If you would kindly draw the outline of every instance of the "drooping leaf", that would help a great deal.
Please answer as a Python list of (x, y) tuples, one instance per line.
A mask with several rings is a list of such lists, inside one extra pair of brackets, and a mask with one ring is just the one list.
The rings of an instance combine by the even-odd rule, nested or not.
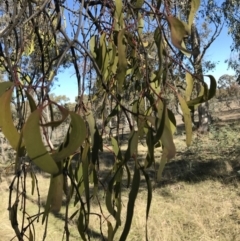
[(165, 120), (165, 111), (166, 107), (164, 103), (160, 100), (159, 100), (157, 104), (157, 116), (155, 124), (156, 134), (154, 140), (154, 145), (159, 141), (162, 135), (164, 130)]
[(32, 112), (24, 126), (23, 131), (23, 137), (26, 148), (29, 156), (34, 163), (36, 165), (43, 171), (51, 174), (55, 174), (59, 172), (59, 169), (56, 163), (53, 159), (48, 153), (46, 149), (43, 144), (41, 135), (39, 127), (39, 121), (41, 113), (42, 112), (38, 109), (33, 112)]
[(13, 86), (13, 83), (11, 82), (4, 82), (6, 81), (0, 83), (0, 96), (4, 93), (5, 93), (6, 90)]
[(36, 104), (33, 98), (30, 93), (29, 94), (27, 90), (25, 93), (28, 100), (31, 111), (32, 112), (36, 110), (37, 108)]
[(169, 24), (171, 32), (171, 40), (173, 45), (180, 50), (191, 54), (191, 51), (188, 50), (183, 48), (182, 46), (182, 42), (185, 36), (186, 37), (188, 35), (188, 31), (186, 29), (185, 25), (180, 20), (175, 17), (171, 16), (166, 16), (166, 18)]
[(168, 151), (166, 148), (164, 148), (162, 153), (162, 157), (161, 158), (159, 167), (157, 175), (157, 180), (159, 181), (161, 180), (163, 171), (166, 164), (169, 159), (168, 157), (167, 159)]
[(95, 59), (97, 55), (96, 55), (95, 51), (96, 41), (96, 37), (94, 36), (92, 36), (89, 41), (89, 44), (90, 52)]
[(141, 169), (142, 172), (145, 178), (145, 179), (147, 186), (148, 193), (147, 198), (146, 216), (146, 240), (148, 240), (148, 234), (147, 223), (150, 209), (152, 198), (152, 186), (151, 181), (148, 174), (146, 173), (144, 169)]
[(77, 149), (77, 148), (81, 146), (86, 137), (87, 132), (85, 123), (81, 117), (77, 114), (73, 112), (69, 112), (71, 119), (70, 127), (67, 134), (66, 139), (62, 146), (61, 147), (60, 151), (53, 154), (52, 153), (52, 158), (56, 161), (60, 161), (64, 159), (74, 153)]
[(110, 223), (107, 219), (108, 233), (108, 239), (106, 240), (111, 241), (113, 241), (113, 235), (114, 235), (113, 231), (113, 227), (111, 223), (111, 221)]
[(156, 76), (156, 78), (160, 84), (160, 78), (162, 74), (163, 68), (163, 48), (162, 39), (162, 35), (161, 31), (159, 27), (157, 27), (154, 33), (154, 40), (158, 50), (158, 56), (159, 66)]
[(79, 217), (77, 223), (77, 227), (80, 235), (83, 241), (87, 241), (84, 231), (85, 230), (84, 219), (84, 215), (82, 207), (81, 206)]
[(54, 212), (59, 212), (61, 208), (62, 204), (63, 190), (63, 174), (61, 174), (54, 176), (52, 174), (50, 185), (50, 189), (52, 193), (51, 196), (50, 206), (50, 210)]
[(140, 35), (142, 34), (144, 26), (144, 20), (142, 15), (139, 11), (138, 13), (138, 31)]
[(124, 32), (125, 34), (125, 30), (120, 30), (118, 34), (118, 64), (116, 78), (118, 82), (118, 91), (121, 92), (122, 92), (122, 89), (124, 82), (127, 69), (126, 49), (126, 48)]
[(141, 8), (143, 6), (144, 2), (144, 0), (132, 0), (131, 2), (135, 8)]
[(115, 155), (118, 159), (118, 160), (122, 161), (122, 158), (121, 151), (118, 144), (117, 140), (115, 138), (111, 137), (111, 141), (113, 149), (113, 151)]
[(85, 192), (86, 201), (87, 205), (87, 212), (88, 212), (85, 218), (85, 223), (87, 229), (89, 221), (90, 205), (90, 198), (89, 181), (89, 164), (88, 160), (89, 152), (89, 147), (90, 147), (89, 143), (86, 143), (83, 150), (82, 156), (83, 180)]
[(193, 81), (192, 75), (190, 73), (186, 72), (186, 81), (187, 85), (185, 94), (186, 100), (187, 101), (189, 101), (191, 97), (193, 89), (194, 82)]
[(148, 148), (147, 153), (146, 159), (145, 162), (145, 167), (147, 168), (151, 166), (155, 161), (154, 156), (154, 137), (151, 129), (149, 127), (148, 130), (146, 137), (146, 143)]
[(139, 189), (140, 181), (140, 173), (139, 169), (135, 166), (135, 168), (133, 178), (131, 191), (130, 191), (128, 200), (127, 211), (127, 215), (125, 225), (122, 233), (119, 240), (122, 241), (128, 240), (127, 239), (127, 237), (129, 233), (131, 227), (134, 210), (135, 200), (136, 200)]
[[(18, 149), (18, 145), (20, 138), (20, 134), (15, 127), (12, 119), (12, 115), (10, 107), (10, 104), (12, 96), (13, 88), (11, 88), (3, 93), (0, 97), (0, 128), (1, 128), (4, 135), (7, 139), (12, 147), (16, 150)], [(5, 84), (5, 86), (4, 89), (6, 86)]]
[(165, 120), (163, 133), (161, 137), (161, 141), (164, 147), (167, 151), (167, 156), (166, 154), (167, 159), (171, 159), (175, 156), (176, 152), (175, 143), (174, 145), (173, 138), (173, 134), (171, 129), (171, 125), (172, 125), (169, 119), (168, 114), (166, 109), (165, 112)]
[[(115, 0), (116, 10), (116, 16), (119, 27), (122, 28), (124, 24), (123, 17), (123, 11), (122, 13), (123, 9), (123, 6), (122, 1)], [(118, 30), (118, 28), (115, 28), (115, 30)]]
[(138, 139), (138, 131), (133, 131), (130, 133), (130, 137), (128, 141), (128, 146), (127, 150), (125, 154), (125, 158), (124, 158), (126, 162), (131, 158), (136, 155), (137, 155)]
[(186, 132), (186, 142), (187, 146), (190, 146), (192, 139), (192, 123), (190, 111), (186, 102), (178, 93), (178, 97), (179, 101), (182, 111), (184, 119), (185, 128)]
[(212, 75), (205, 75), (210, 78), (210, 86), (208, 94), (208, 100), (209, 100), (214, 97), (216, 93), (217, 83), (215, 79)]
[(200, 0), (191, 0), (191, 9), (188, 17), (188, 21), (189, 29), (191, 29), (191, 26), (193, 22), (195, 15), (200, 5)]
[(186, 51), (183, 49), (187, 49), (184, 41), (182, 41), (181, 45), (182, 49), (180, 51), (188, 58), (192, 57), (190, 56), (192, 55), (188, 52), (190, 51)]

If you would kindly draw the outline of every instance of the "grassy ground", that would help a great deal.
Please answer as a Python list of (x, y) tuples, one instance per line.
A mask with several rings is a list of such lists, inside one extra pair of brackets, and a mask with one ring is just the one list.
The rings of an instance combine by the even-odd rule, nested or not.
[[(165, 169), (161, 183), (153, 183), (154, 190), (148, 225), (149, 240), (178, 241), (183, 240), (222, 241), (239, 240), (240, 228), (240, 180), (238, 174), (240, 167), (240, 129), (239, 124), (225, 124), (220, 130), (218, 126), (212, 126), (209, 134), (199, 136), (195, 133), (193, 145), (187, 149), (184, 144), (185, 136), (179, 131), (175, 139), (178, 152), (175, 159), (168, 163)], [(9, 221), (7, 208), (8, 204), (8, 189), (12, 176), (3, 173), (0, 185), (1, 200), (0, 205), (0, 241), (11, 240), (14, 234)], [(135, 205), (135, 211), (132, 226), (127, 240), (145, 240), (145, 226), (146, 204), (147, 194), (143, 183)], [(63, 207), (58, 215), (51, 215), (49, 220), (48, 233), (46, 240), (61, 240), (64, 224), (63, 220), (65, 208)], [(99, 219), (94, 214), (90, 218), (90, 236), (95, 237), (90, 240), (101, 240), (99, 226)], [(43, 204), (47, 194), (47, 190), (50, 179), (39, 174), (38, 179), (41, 196), (41, 204)], [(31, 186), (28, 185), (27, 193), (28, 197), (28, 214), (32, 215), (37, 212), (37, 195), (31, 196)], [(72, 220), (69, 225), (71, 236), (70, 240), (80, 240), (76, 227), (76, 221)], [(41, 240), (44, 232), (44, 227), (40, 222), (35, 224), (36, 240)], [(125, 190), (123, 197), (123, 220), (126, 214), (126, 210), (128, 194), (128, 190)], [(106, 161), (106, 156), (103, 156), (101, 162), (102, 164), (100, 168), (104, 173), (109, 167), (109, 160)], [(103, 234), (107, 237), (107, 223), (102, 218)], [(91, 208), (92, 213), (101, 213), (95, 201), (96, 205)], [(139, 150), (140, 155), (145, 156), (146, 152), (146, 148), (142, 145)], [(99, 199), (100, 203), (104, 204), (104, 192), (100, 191)], [(119, 239), (124, 223), (116, 235), (115, 241)], [(103, 215), (109, 216), (103, 204)], [(160, 149), (156, 151), (157, 160), (160, 156)], [(73, 213), (75, 209), (71, 204), (70, 213)], [(32, 182), (29, 176), (28, 183)], [(26, 236), (30, 235), (27, 231)]]

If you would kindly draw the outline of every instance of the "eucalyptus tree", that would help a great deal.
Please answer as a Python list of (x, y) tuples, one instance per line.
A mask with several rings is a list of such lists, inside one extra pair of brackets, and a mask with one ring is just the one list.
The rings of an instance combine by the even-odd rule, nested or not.
[[(202, 81), (197, 74), (179, 59), (179, 51), (186, 55), (196, 55), (192, 45), (184, 44), (184, 40), (191, 37), (192, 25), (201, 1), (195, 0), (189, 1), (189, 11), (183, 20), (173, 13), (170, 1), (84, 1), (66, 1), (50, 0), (38, 1), (30, 0), (14, 1), (9, 0), (0, 3), (1, 15), (8, 20), (0, 30), (1, 54), (1, 63), (5, 68), (9, 80), (0, 84), (0, 125), (3, 133), (16, 152), (15, 169), (16, 174), (10, 186), (9, 210), (11, 224), (19, 240), (29, 239), (34, 240), (33, 226), (40, 217), (47, 228), (42, 239), (46, 238), (49, 213), (60, 211), (63, 199), (66, 203), (64, 232), (66, 240), (70, 240), (69, 213), (69, 207), (74, 199), (75, 211), (70, 217), (75, 219), (80, 236), (84, 241), (91, 236), (88, 231), (90, 215), (98, 215), (100, 222), (100, 234), (108, 240), (113, 240), (116, 233), (122, 223), (122, 194), (124, 185), (130, 188), (125, 221), (119, 240), (126, 240), (131, 226), (135, 202), (139, 191), (141, 176), (145, 179), (148, 194), (146, 198), (146, 223), (148, 218), (152, 197), (152, 181), (148, 173), (149, 168), (154, 167), (154, 163), (158, 161), (157, 179), (160, 180), (165, 163), (174, 157), (176, 152), (173, 136), (176, 126), (176, 120), (166, 101), (169, 92), (179, 101), (182, 110), (186, 129), (186, 144), (190, 146), (192, 137), (192, 122), (189, 111), (193, 106), (207, 101), (214, 96), (216, 89), (216, 82), (213, 76), (209, 75), (211, 83), (209, 90), (205, 84), (202, 92), (195, 99), (192, 95), (194, 78)], [(49, 92), (59, 67), (66, 63), (75, 68), (75, 80), (78, 85), (78, 94), (75, 112), (69, 110), (50, 99)], [(36, 166), (50, 175), (49, 191), (44, 204), (44, 212), (38, 209), (35, 215), (29, 217), (26, 202), (26, 166)], [(122, 147), (116, 136), (110, 134), (110, 143), (108, 147), (111, 151), (114, 161), (106, 183), (101, 181), (104, 177), (100, 168), (104, 161), (99, 158), (99, 151), (106, 151), (103, 145), (106, 124), (121, 112), (125, 117), (129, 128), (127, 150)], [(45, 128), (57, 128), (67, 117), (71, 118), (66, 136), (56, 149), (51, 143)], [(107, 115), (102, 115), (103, 121), (102, 131), (98, 130), (91, 105), (87, 105), (83, 99), (88, 92), (90, 103), (95, 97), (102, 104), (102, 114), (111, 102), (111, 112)], [(98, 188), (105, 191), (105, 203), (107, 210), (104, 214), (99, 201), (99, 213), (91, 213), (91, 206), (95, 200), (99, 200)], [(149, 32), (153, 32), (155, 49), (157, 53), (157, 63), (153, 65), (148, 50), (149, 46), (144, 36)], [(186, 77), (186, 92), (180, 92), (172, 77), (177, 70)], [(10, 102), (13, 95), (17, 97), (17, 110), (20, 124), (16, 127), (11, 115)], [(144, 137), (148, 150), (145, 158), (138, 157), (138, 145)], [(23, 204), (21, 225), (19, 223), (18, 206), (20, 199)], [(158, 145), (162, 147), (161, 159), (154, 158)], [(53, 113), (53, 106), (58, 109), (63, 118), (56, 118)], [(37, 183), (35, 174), (32, 170), (32, 193)], [(44, 114), (47, 107), (50, 111), (50, 120), (44, 121)], [(80, 155), (79, 161), (74, 165), (71, 158), (76, 154)], [(127, 95), (131, 96), (129, 105), (123, 102)], [(102, 225), (107, 225), (108, 232), (103, 234)], [(94, 78), (97, 94), (92, 92)], [(19, 185), (20, 175), (23, 175), (23, 185)], [(30, 115), (26, 111), (27, 102), (31, 110)], [(47, 148), (42, 141), (42, 135), (46, 138)], [(134, 127), (130, 118), (134, 118), (137, 123)], [(34, 98), (33, 92), (37, 93), (38, 99)], [(18, 193), (13, 196), (13, 189)], [(148, 234), (146, 224), (146, 240)], [(147, 99), (148, 105), (144, 105)]]
[(226, 0), (222, 2), (222, 7), (224, 14), (226, 25), (228, 28), (228, 33), (232, 36), (233, 42), (231, 48), (232, 55), (227, 61), (230, 67), (234, 69), (235, 70), (238, 77), (238, 83), (240, 83), (240, 69), (239, 64), (240, 56), (239, 52), (240, 42), (239, 29), (240, 31), (240, 16), (239, 12), (240, 8), (240, 1), (238, 0)]

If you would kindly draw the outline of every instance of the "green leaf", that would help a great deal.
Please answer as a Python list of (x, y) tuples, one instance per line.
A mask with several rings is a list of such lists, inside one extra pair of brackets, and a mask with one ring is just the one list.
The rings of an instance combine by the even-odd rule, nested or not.
[(176, 149), (173, 140), (173, 135), (172, 130), (171, 128), (172, 124), (168, 116), (168, 113), (166, 109), (165, 111), (165, 124), (163, 133), (161, 139), (161, 141), (164, 147), (167, 151), (167, 155), (166, 156), (169, 160), (173, 158), (174, 157), (176, 153)]
[(32, 96), (26, 91), (25, 92), (26, 96), (29, 102), (29, 107), (30, 105), (31, 112), (35, 111), (37, 108), (36, 104)]
[(50, 206), (50, 210), (54, 212), (59, 212), (61, 208), (62, 204), (63, 190), (63, 174), (62, 174), (54, 176), (52, 174), (50, 185), (50, 189), (48, 190), (51, 190), (52, 194), (50, 194), (51, 196)]
[(182, 47), (182, 44), (183, 38), (187, 36), (188, 35), (188, 31), (186, 29), (184, 24), (180, 20), (175, 17), (171, 16), (166, 16), (166, 18), (169, 24), (171, 32), (171, 36), (172, 44), (178, 49), (191, 54), (191, 51), (188, 50)]
[(187, 101), (189, 101), (191, 97), (193, 89), (194, 82), (191, 74), (187, 72), (186, 73), (186, 81), (187, 85), (185, 94), (186, 100)]
[(195, 14), (197, 11), (200, 5), (200, 0), (191, 0), (191, 9), (188, 17), (188, 21), (189, 29), (191, 29), (191, 26), (193, 22), (195, 15)]
[(186, 142), (187, 146), (190, 146), (192, 139), (192, 123), (190, 111), (186, 102), (178, 93), (178, 97), (179, 101), (182, 111), (184, 119), (186, 134)]
[(214, 97), (216, 93), (217, 83), (215, 79), (212, 75), (205, 75), (210, 78), (210, 88), (208, 94), (208, 100), (209, 100)]
[[(48, 190), (47, 200), (44, 208), (44, 212), (42, 220), (42, 225), (47, 217), (48, 217), (49, 213), (50, 212), (52, 207), (51, 207), (53, 204), (53, 211), (56, 210), (56, 212), (59, 208), (59, 203), (57, 199), (56, 201), (54, 195), (57, 195), (58, 198), (59, 196), (60, 191), (62, 194), (61, 179), (60, 181), (61, 177), (51, 175), (50, 184)], [(61, 188), (60, 190), (55, 190), (56, 188), (58, 189), (59, 187)], [(60, 200), (62, 200), (62, 196), (61, 195)], [(60, 176), (63, 174), (59, 175)]]
[(95, 126), (95, 120), (92, 112), (88, 112), (85, 117), (86, 117), (88, 126), (90, 131), (91, 137), (91, 143), (93, 146), (94, 142), (93, 144), (94, 140)]
[(52, 158), (56, 161), (60, 161), (73, 154), (83, 143), (86, 137), (87, 131), (85, 123), (81, 117), (77, 114), (73, 112), (69, 112), (71, 119), (70, 127), (67, 134), (66, 139), (62, 146), (61, 145), (60, 151), (53, 154), (52, 153)]
[(115, 138), (111, 137), (111, 141), (114, 153), (118, 160), (122, 161), (122, 157), (121, 153), (117, 140)]
[(160, 79), (163, 71), (163, 51), (162, 36), (161, 31), (159, 27), (157, 27), (154, 33), (154, 38), (158, 51), (159, 67), (159, 69), (156, 74), (157, 74), (156, 78), (156, 80), (157, 78), (160, 83)]
[(59, 172), (59, 169), (56, 163), (53, 159), (48, 153), (42, 142), (42, 138), (39, 127), (39, 120), (41, 113), (42, 112), (38, 109), (33, 112), (32, 112), (24, 126), (23, 131), (23, 137), (26, 148), (29, 156), (34, 163), (36, 165), (43, 171), (51, 174), (55, 174)]
[(113, 227), (111, 223), (111, 221), (110, 223), (107, 219), (108, 233), (108, 239), (106, 240), (111, 241), (113, 241), (114, 232), (113, 231)]
[(1, 82), (0, 85), (0, 96), (4, 93), (5, 93), (6, 90), (13, 86), (13, 83), (11, 82)]
[(189, 107), (194, 106), (201, 103), (205, 102), (203, 95), (201, 96), (200, 96), (192, 100), (188, 101), (187, 100), (187, 104)]
[[(122, 2), (123, 1), (115, 0), (116, 10), (117, 11), (115, 11), (118, 24), (120, 27), (121, 28), (122, 28), (124, 24), (123, 17), (123, 11), (122, 13), (123, 9), (123, 5)], [(119, 30), (117, 29), (119, 28), (115, 29), (115, 30)]]
[(124, 35), (125, 31), (126, 30), (120, 30), (118, 34), (118, 64), (116, 78), (118, 82), (118, 92), (122, 92), (122, 88), (124, 83), (125, 78), (127, 69), (126, 49), (125, 39)]
[(151, 181), (148, 174), (146, 173), (144, 169), (141, 169), (142, 172), (145, 178), (145, 179), (147, 186), (148, 193), (147, 197), (147, 201), (146, 216), (146, 240), (148, 240), (148, 236), (147, 223), (150, 209), (152, 198), (152, 186)]
[(82, 239), (82, 240), (87, 241), (84, 231), (85, 229), (84, 220), (84, 216), (83, 209), (81, 208), (77, 224), (77, 227), (80, 235)]
[(144, 2), (144, 0), (132, 0), (131, 2), (135, 8), (141, 8), (143, 6)]
[(127, 162), (131, 157), (132, 159), (132, 157), (137, 155), (138, 139), (138, 131), (133, 131), (130, 133), (130, 137), (128, 141), (128, 146), (127, 150), (125, 154), (125, 162)]
[(162, 101), (160, 99), (157, 104), (157, 116), (155, 125), (156, 133), (154, 140), (154, 145), (159, 141), (162, 135), (164, 130), (165, 120), (165, 111), (166, 107)]
[(119, 240), (122, 241), (128, 240), (127, 239), (127, 237), (130, 230), (133, 216), (135, 201), (136, 200), (139, 189), (140, 181), (140, 173), (139, 169), (135, 166), (134, 174), (133, 178), (131, 191), (130, 191), (128, 200), (127, 213), (125, 225), (123, 231)]
[(145, 162), (145, 167), (147, 168), (151, 166), (155, 161), (154, 154), (154, 137), (151, 129), (149, 127), (148, 130), (146, 137), (146, 143), (148, 148), (147, 153), (146, 159)]
[(161, 180), (163, 171), (166, 164), (169, 159), (168, 157), (167, 159), (168, 151), (166, 148), (163, 148), (162, 156), (161, 158), (159, 167), (157, 175), (157, 180), (159, 181)]
[(138, 31), (140, 35), (142, 34), (144, 26), (144, 20), (142, 15), (139, 11), (138, 13)]
[[(16, 150), (18, 149), (18, 144), (20, 140), (20, 134), (15, 127), (12, 119), (12, 115), (10, 107), (10, 104), (12, 96), (13, 88), (11, 88), (3, 93), (0, 97), (0, 128), (1, 128), (4, 135), (8, 140), (13, 149)], [(5, 85), (4, 89), (6, 87)]]
[(97, 56), (95, 51), (96, 41), (96, 36), (92, 36), (89, 41), (89, 44), (90, 52), (95, 59)]
[(90, 205), (90, 198), (89, 181), (89, 164), (88, 160), (89, 152), (89, 147), (90, 147), (89, 143), (86, 143), (83, 150), (82, 156), (83, 180), (85, 192), (86, 201), (87, 205), (87, 209), (88, 213), (86, 218), (85, 216), (86, 222), (86, 229), (88, 226), (89, 221)]
[(107, 117), (104, 122), (104, 126), (108, 126), (107, 125), (112, 118), (112, 117), (116, 116), (119, 112), (119, 109), (117, 104), (112, 110), (111, 112)]

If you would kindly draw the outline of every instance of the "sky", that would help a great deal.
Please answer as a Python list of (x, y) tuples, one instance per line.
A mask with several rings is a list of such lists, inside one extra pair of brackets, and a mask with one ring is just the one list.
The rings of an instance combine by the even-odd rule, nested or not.
[[(212, 44), (205, 54), (207, 60), (211, 60), (219, 63), (216, 66), (215, 70), (206, 73), (214, 76), (217, 81), (223, 74), (235, 75), (233, 69), (229, 69), (227, 63), (225, 63), (226, 58), (228, 60), (231, 55), (230, 47), (232, 43), (232, 39), (230, 35), (228, 35), (228, 31), (227, 27), (223, 27), (222, 31), (216, 40)], [(65, 95), (70, 98), (70, 102), (74, 102), (75, 98), (77, 95), (77, 82), (75, 76), (75, 72), (73, 67), (64, 70), (57, 75), (58, 79), (55, 83), (53, 88), (51, 92), (55, 93), (57, 95)], [(209, 84), (208, 78), (205, 78), (206, 83)]]

